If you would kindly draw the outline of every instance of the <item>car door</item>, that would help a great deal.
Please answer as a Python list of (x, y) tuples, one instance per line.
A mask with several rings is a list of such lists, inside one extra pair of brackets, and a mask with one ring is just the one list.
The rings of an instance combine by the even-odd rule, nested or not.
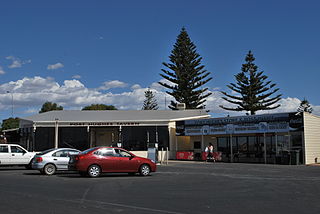
[(11, 153), (10, 160), (11, 164), (18, 164), (16, 165), (25, 164), (29, 164), (30, 160), (30, 156), (28, 155), (26, 150), (19, 146), (15, 145), (10, 145), (10, 149)]
[(116, 172), (118, 171), (117, 164), (118, 161), (116, 157), (115, 159), (115, 156), (113, 148), (101, 148), (95, 152), (95, 155), (97, 155), (97, 162), (102, 168), (102, 172)]
[(118, 171), (121, 172), (135, 172), (137, 171), (139, 166), (139, 162), (129, 153), (128, 152), (121, 149), (115, 149), (115, 153), (119, 155), (119, 160), (117, 163)]
[(0, 145), (0, 165), (5, 165), (10, 164), (10, 159), (11, 153), (10, 155), (8, 145)]
[(68, 168), (69, 157), (68, 154), (68, 150), (64, 149), (66, 150), (62, 150), (56, 151), (56, 152), (52, 154), (53, 160), (53, 162), (56, 166), (58, 170), (67, 170)]

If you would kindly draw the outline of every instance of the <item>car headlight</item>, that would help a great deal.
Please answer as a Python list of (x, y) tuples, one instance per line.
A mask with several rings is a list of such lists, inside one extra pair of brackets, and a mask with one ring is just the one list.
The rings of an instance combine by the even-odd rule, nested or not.
[(151, 162), (155, 163), (154, 159), (153, 161), (152, 159)]

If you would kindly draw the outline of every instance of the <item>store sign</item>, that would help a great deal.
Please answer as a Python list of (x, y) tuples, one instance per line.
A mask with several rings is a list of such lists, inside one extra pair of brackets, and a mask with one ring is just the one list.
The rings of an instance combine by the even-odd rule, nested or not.
[(258, 133), (300, 131), (303, 129), (303, 119), (301, 115), (294, 113), (275, 113), (277, 114), (254, 115), (221, 118), (201, 119), (196, 120), (176, 121), (176, 135), (179, 136), (204, 135), (225, 134), (243, 134)]
[(223, 125), (201, 126), (194, 126), (190, 127), (190, 126), (185, 127), (185, 134), (186, 136), (197, 135), (205, 135), (226, 134), (244, 134), (257, 133), (278, 132), (288, 132), (289, 130), (289, 123), (287, 122), (269, 122), (271, 123), (263, 122), (259, 122), (261, 123), (253, 124), (250, 123), (246, 124), (231, 124)]
[(215, 118), (208, 119), (194, 120), (187, 120), (185, 121), (185, 125), (216, 125), (237, 124), (251, 123), (268, 122), (276, 122), (289, 121), (291, 116), (289, 113), (280, 113), (276, 114), (257, 115), (239, 116), (235, 117)]
[(141, 124), (137, 122), (73, 122), (68, 124), (71, 126), (138, 126)]

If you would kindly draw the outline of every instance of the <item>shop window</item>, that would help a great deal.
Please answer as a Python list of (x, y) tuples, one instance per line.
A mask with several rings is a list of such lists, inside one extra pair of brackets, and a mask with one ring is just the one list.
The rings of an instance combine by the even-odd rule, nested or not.
[(85, 149), (89, 148), (89, 140), (88, 138), (89, 134), (86, 127), (65, 127), (63, 128), (59, 128), (59, 147), (66, 148), (73, 148), (81, 150), (85, 150)]
[(295, 133), (291, 135), (291, 141), (292, 147), (300, 147), (298, 148), (302, 147), (302, 134), (300, 133)]
[(201, 149), (201, 142), (199, 141), (195, 141), (194, 144), (194, 149)]
[(247, 137), (238, 137), (238, 149), (239, 153), (247, 153), (248, 151), (248, 146)]
[(248, 153), (251, 154), (255, 154), (257, 146), (256, 147), (257, 141), (257, 140), (256, 136), (249, 136), (248, 139)]
[(146, 127), (140, 126), (138, 127), (123, 127), (122, 130), (122, 138), (123, 148), (130, 151), (143, 151), (147, 150), (148, 146), (148, 142), (150, 145), (158, 142), (158, 148), (160, 151), (163, 147), (164, 150), (168, 147), (169, 150), (169, 137), (168, 128), (167, 126), (155, 127)]
[(224, 137), (218, 137), (217, 140), (217, 147), (219, 148), (217, 148), (219, 152), (226, 153), (230, 153), (230, 150), (228, 144), (228, 138)]

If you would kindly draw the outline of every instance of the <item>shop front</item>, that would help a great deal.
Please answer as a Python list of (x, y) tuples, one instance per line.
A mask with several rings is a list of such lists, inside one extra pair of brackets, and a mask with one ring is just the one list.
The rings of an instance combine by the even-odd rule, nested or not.
[[(25, 118), (21, 118), (20, 123), (20, 130), (21, 142), (29, 151), (42, 151), (51, 148), (69, 147), (84, 150), (88, 148), (99, 146), (114, 146), (121, 147), (141, 156), (147, 157), (148, 148), (155, 147), (157, 151), (167, 151), (172, 152), (172, 157), (175, 153), (175, 149), (171, 149), (173, 143), (172, 139), (175, 139), (175, 121), (200, 118), (208, 118), (209, 116), (205, 111), (193, 110), (169, 111), (157, 111), (153, 110), (151, 111), (53, 111), (39, 114)], [(161, 158), (171, 154), (161, 154)]]
[[(181, 121), (176, 122), (177, 143), (177, 159), (179, 159), (179, 153), (189, 152), (188, 159), (200, 160), (204, 160), (204, 149), (211, 142), (214, 146), (214, 150), (219, 156), (219, 160), (226, 162), (264, 163), (273, 164), (302, 164), (306, 163), (306, 149), (305, 134), (304, 114), (290, 113), (279, 113), (275, 114), (256, 115), (232, 117), (204, 119), (197, 120)], [(316, 149), (320, 152), (320, 148)], [(319, 117), (317, 121), (319, 123)]]

